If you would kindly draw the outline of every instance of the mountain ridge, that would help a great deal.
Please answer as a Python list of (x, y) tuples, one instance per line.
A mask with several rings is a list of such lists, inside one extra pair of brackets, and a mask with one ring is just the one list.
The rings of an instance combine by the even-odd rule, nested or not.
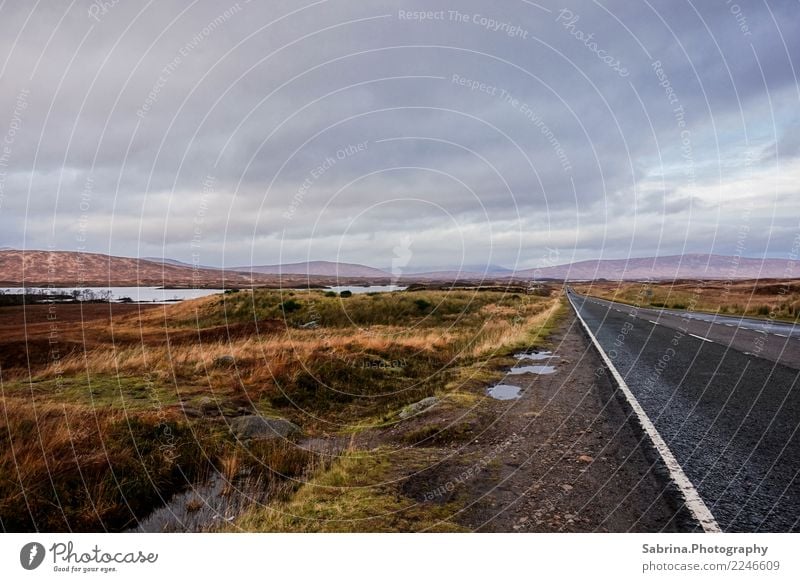
[(764, 259), (700, 253), (623, 259), (593, 259), (539, 268), (512, 270), (492, 265), (483, 270), (456, 269), (406, 273), (396, 277), (384, 270), (361, 264), (326, 261), (314, 261), (245, 267), (221, 268), (193, 265), (169, 258), (137, 258), (113, 256), (100, 253), (6, 249), (0, 251), (0, 281), (7, 283), (70, 285), (114, 285), (123, 281), (141, 285), (185, 285), (206, 286), (223, 283), (229, 286), (272, 283), (290, 278), (300, 282), (313, 277), (327, 279), (327, 283), (334, 284), (340, 279), (361, 280), (399, 280), (409, 282), (416, 280), (448, 281), (457, 280), (480, 280), (547, 279), (572, 281), (605, 279), (610, 280), (730, 279), (780, 279), (800, 277), (800, 261), (787, 259)]

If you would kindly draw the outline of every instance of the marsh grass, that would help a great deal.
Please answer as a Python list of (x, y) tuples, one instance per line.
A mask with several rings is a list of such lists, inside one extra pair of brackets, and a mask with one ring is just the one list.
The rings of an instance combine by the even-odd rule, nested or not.
[(576, 290), (602, 298), (629, 304), (638, 304), (643, 307), (664, 308), (682, 310), (689, 309), (706, 313), (796, 322), (800, 316), (800, 283), (796, 281), (750, 281), (729, 282), (717, 281), (698, 282), (654, 283), (650, 284), (651, 295), (644, 294), (645, 284), (632, 282), (614, 283), (607, 282), (575, 286)]
[[(336, 494), (335, 483), (374, 483), (387, 468), (382, 462), (349, 454), (332, 466), (291, 443), (237, 443), (220, 414), (238, 415), (243, 410), (293, 419), (310, 437), (335, 428), (343, 434), (393, 423), (402, 407), (435, 393), (444, 406), (466, 406), (516, 349), (540, 343), (564, 307), (559, 297), (522, 296), (499, 292), (433, 291), (331, 297), (320, 291), (286, 293), (260, 290), (203, 298), (114, 319), (115, 343), (99, 341), (54, 363), (3, 373), (0, 427), (0, 528), (12, 531), (120, 531), (131, 527), (170, 497), (218, 473), (226, 482), (224, 494), (228, 495), (242, 478), (268, 489), (270, 499), (287, 498), (302, 505), (304, 513), (331, 517), (325, 529), (406, 528), (415, 519), (433, 528), (437, 517), (405, 509), (394, 523), (347, 518), (350, 525), (337, 525), (336, 515), (370, 515), (378, 507), (402, 509), (387, 487), (370, 493), (353, 487), (342, 497)], [(263, 526), (302, 532), (319, 528), (287, 517), (274, 517)], [(106, 324), (87, 322), (83, 329), (87, 337), (107, 338)], [(188, 496), (189, 513), (205, 515)], [(308, 477), (323, 488), (298, 485)], [(417, 451), (400, 461), (421, 462)], [(200, 412), (197, 417), (183, 415), (187, 407)], [(208, 400), (213, 411), (202, 410)]]

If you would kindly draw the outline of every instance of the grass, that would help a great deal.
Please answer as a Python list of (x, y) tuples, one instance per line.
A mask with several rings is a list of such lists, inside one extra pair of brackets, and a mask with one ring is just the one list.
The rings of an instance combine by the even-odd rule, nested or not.
[(665, 308), (681, 310), (689, 309), (700, 312), (793, 322), (797, 322), (800, 317), (800, 282), (794, 281), (710, 281), (706, 282), (646, 283), (614, 283), (606, 282), (575, 286), (577, 291), (598, 297), (633, 305), (637, 304), (644, 307)]
[(147, 415), (128, 417), (102, 409), (90, 411), (83, 407), (50, 404), (28, 405), (23, 401), (9, 398), (0, 402), (0, 516), (5, 531), (86, 531), (121, 530), (132, 525), (156, 504), (194, 479), (205, 462), (202, 453), (202, 441), (184, 425)]
[[(255, 290), (215, 296), (79, 324), (86, 346), (55, 360), (47, 357), (29, 368), (0, 369), (0, 528), (13, 531), (123, 531), (175, 493), (215, 470), (233, 481), (243, 475), (271, 484), (280, 482), (285, 499), (274, 500), (292, 510), (245, 516), (237, 527), (284, 531), (457, 530), (443, 519), (448, 508), (423, 509), (397, 493), (396, 483), (408, 469), (425, 464), (435, 445), (469, 437), (469, 426), (452, 427), (446, 431), (422, 428), (405, 436), (406, 450), (391, 456), (352, 451), (330, 465), (297, 446), (235, 442), (224, 416), (253, 413), (287, 418), (300, 425), (307, 436), (344, 435), (394, 425), (402, 408), (427, 396), (438, 395), (441, 407), (467, 407), (474, 403), (485, 384), (497, 378), (514, 350), (542, 344), (565, 307), (559, 296), (514, 295), (497, 291), (424, 291), (336, 296), (320, 291)], [(297, 489), (297, 482), (311, 476), (311, 482)]]
[(352, 452), (339, 457), (329, 469), (320, 472), (317, 476), (301, 487), (289, 501), (272, 506), (251, 510), (231, 528), (247, 531), (291, 532), (405, 532), (416, 531), (449, 532), (466, 531), (462, 527), (449, 520), (458, 507), (456, 502), (434, 506), (424, 505), (397, 494), (397, 467), (401, 466), (406, 471), (419, 471), (430, 465), (431, 459), (424, 450), (406, 449), (402, 451), (389, 451), (379, 450), (367, 455)]

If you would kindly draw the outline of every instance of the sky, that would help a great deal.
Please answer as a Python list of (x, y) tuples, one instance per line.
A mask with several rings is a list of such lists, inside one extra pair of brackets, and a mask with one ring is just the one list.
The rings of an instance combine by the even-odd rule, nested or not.
[(493, 264), (522, 269), (588, 259), (702, 253), (797, 259), (800, 237), (800, 21), (797, 2), (644, 0), (640, 2), (422, 1), (299, 0), (251, 2), (84, 0), (70, 2), (3, 2), (0, 8), (0, 246), (173, 258), (198, 264), (227, 267), (318, 260), (351, 262), (409, 272), (433, 267)]

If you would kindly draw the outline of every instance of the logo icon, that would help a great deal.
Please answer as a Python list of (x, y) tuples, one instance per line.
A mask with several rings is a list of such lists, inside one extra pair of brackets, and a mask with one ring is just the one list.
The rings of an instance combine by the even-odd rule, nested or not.
[(45, 549), (42, 544), (35, 542), (30, 542), (23, 546), (20, 552), (20, 562), (23, 568), (27, 570), (33, 570), (41, 565), (45, 557)]

